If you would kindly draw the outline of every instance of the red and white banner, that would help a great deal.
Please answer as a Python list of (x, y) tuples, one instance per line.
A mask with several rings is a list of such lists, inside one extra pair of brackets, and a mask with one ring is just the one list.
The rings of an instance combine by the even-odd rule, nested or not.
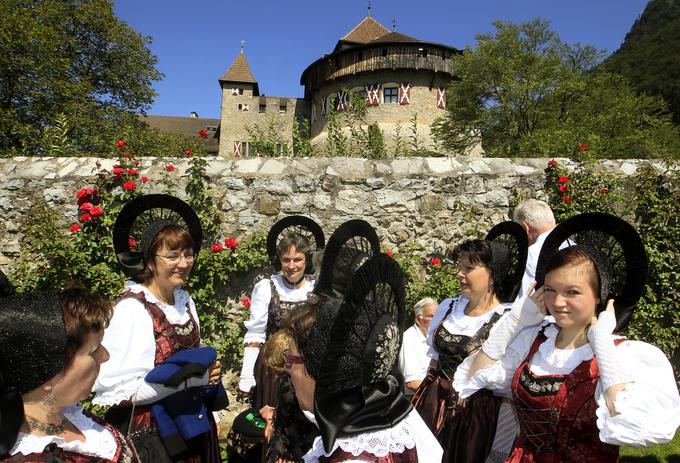
[(238, 88), (232, 88), (231, 91), (231, 95), (233, 96), (237, 96), (238, 94)]
[(249, 111), (249, 104), (243, 104), (242, 107), (242, 111), (247, 112), (245, 111)]
[(399, 101), (400, 105), (406, 105), (410, 104), (410, 94), (411, 84), (409, 83), (401, 83), (399, 89)]
[(348, 105), (348, 93), (345, 91), (340, 91), (338, 92), (337, 93), (337, 100), (336, 111), (342, 111), (346, 109)]
[(242, 142), (240, 141), (234, 141), (234, 146), (233, 155), (236, 157), (241, 157), (241, 150)]
[(381, 92), (381, 84), (372, 84), (370, 85), (365, 85), (366, 99), (368, 106), (378, 106), (380, 102)]
[(442, 87), (439, 87), (437, 91), (437, 107), (443, 109), (447, 108), (446, 107), (446, 88)]
[(321, 116), (325, 115), (326, 113), (326, 97), (322, 97), (321, 100), (321, 113), (320, 111)]

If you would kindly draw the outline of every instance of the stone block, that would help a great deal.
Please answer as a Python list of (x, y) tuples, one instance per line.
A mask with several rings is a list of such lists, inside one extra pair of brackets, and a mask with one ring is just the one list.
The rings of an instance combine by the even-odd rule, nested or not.
[(241, 159), (234, 162), (234, 172), (241, 174), (254, 174), (258, 172), (260, 167), (262, 163), (262, 158), (254, 158), (250, 159)]
[(260, 214), (269, 216), (278, 214), (280, 209), (280, 205), (281, 201), (273, 196), (267, 194), (263, 194), (256, 197), (254, 203), (254, 208), (256, 212)]
[(385, 182), (384, 178), (378, 177), (372, 177), (365, 180), (365, 184), (372, 189), (379, 189), (385, 187), (386, 182)]
[(276, 159), (267, 159), (259, 169), (259, 174), (264, 175), (283, 175), (287, 170), (287, 165), (283, 163)]

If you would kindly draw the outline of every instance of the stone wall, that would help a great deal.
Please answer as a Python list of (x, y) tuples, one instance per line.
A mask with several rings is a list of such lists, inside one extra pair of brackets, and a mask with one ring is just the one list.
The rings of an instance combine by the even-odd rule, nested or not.
[[(244, 238), (257, 229), (267, 229), (278, 219), (289, 214), (306, 214), (318, 220), (328, 234), (340, 223), (351, 218), (364, 218), (375, 226), (386, 248), (396, 250), (409, 243), (416, 242), (430, 251), (443, 251), (497, 222), (508, 219), (514, 198), (543, 197), (545, 159), (525, 159), (411, 158), (376, 160), (352, 158), (260, 158), (233, 160), (211, 157), (208, 172), (217, 202), (224, 211), (224, 235)], [(43, 199), (63, 215), (64, 230), (78, 218), (74, 195), (77, 190), (93, 183), (99, 168), (111, 169), (115, 160), (91, 158), (22, 158), (0, 159), (0, 268), (6, 270), (20, 253), (22, 222), (38, 199)], [(634, 175), (642, 161), (602, 161), (600, 168), (627, 176)], [(141, 174), (157, 179), (168, 159), (142, 158)], [(183, 196), (188, 177), (183, 174), (188, 166), (186, 159), (177, 159), (177, 195)], [(569, 160), (558, 160), (569, 166)]]

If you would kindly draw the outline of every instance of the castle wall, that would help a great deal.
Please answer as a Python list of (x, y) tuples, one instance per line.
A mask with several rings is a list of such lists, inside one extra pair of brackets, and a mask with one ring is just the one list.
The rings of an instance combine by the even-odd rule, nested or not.
[[(307, 116), (308, 111), (306, 102), (302, 99), (270, 96), (253, 96), (253, 85), (242, 83), (223, 83), (222, 88), (221, 117), (219, 155), (225, 157), (233, 157), (235, 150), (235, 142), (241, 142), (241, 157), (255, 156), (253, 148), (249, 152), (247, 143), (252, 141), (246, 128), (258, 125), (265, 128), (271, 121), (281, 137), (283, 143), (292, 146), (292, 131), (293, 121)], [(243, 89), (243, 94), (233, 94), (233, 89)], [(261, 113), (260, 104), (265, 104), (265, 109)], [(280, 108), (285, 104), (285, 111)]]
[[(400, 247), (412, 244), (423, 246), (428, 252), (442, 251), (509, 217), (512, 201), (517, 198), (544, 197), (546, 159), (458, 158), (404, 158), (377, 160), (358, 158), (258, 158), (234, 160), (210, 156), (207, 170), (216, 205), (224, 212), (223, 234), (241, 239), (257, 230), (265, 230), (284, 215), (303, 214), (313, 217), (329, 232), (349, 218), (363, 218), (375, 226), (384, 248), (398, 251)], [(79, 213), (74, 195), (79, 189), (93, 185), (98, 173), (98, 165), (111, 171), (114, 159), (17, 157), (0, 160), (0, 268), (6, 270), (19, 255), (26, 221), (39, 198), (45, 201), (62, 217), (62, 232), (67, 233), (68, 226), (78, 220)], [(182, 198), (189, 179), (186, 173), (188, 159), (141, 158), (140, 174), (152, 179), (144, 188), (151, 192), (161, 192), (163, 186), (154, 181), (160, 178), (166, 164), (171, 161), (178, 169), (172, 173), (176, 186), (174, 193)], [(649, 162), (632, 160), (598, 161), (597, 168), (624, 176), (634, 176), (637, 168)], [(573, 163), (560, 158), (559, 164), (573, 169)]]

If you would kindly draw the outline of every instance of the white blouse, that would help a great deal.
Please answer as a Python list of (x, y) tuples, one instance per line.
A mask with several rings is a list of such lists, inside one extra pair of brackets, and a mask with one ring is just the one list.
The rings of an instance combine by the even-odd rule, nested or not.
[(266, 339), (266, 330), (268, 318), (268, 309), (271, 298), (271, 290), (270, 281), (273, 281), (275, 287), (279, 295), (280, 300), (290, 302), (297, 302), (306, 300), (308, 295), (314, 288), (314, 280), (308, 275), (306, 275), (306, 281), (300, 288), (292, 289), (288, 287), (284, 284), (283, 278), (279, 273), (266, 279), (259, 281), (254, 287), (251, 298), (250, 319), (244, 323), (247, 331), (244, 337), (244, 344), (253, 343), (264, 343)]
[[(465, 309), (470, 299), (462, 295), (458, 298), (448, 298), (442, 301), (437, 309), (428, 329), (427, 338), (427, 343), (429, 347), (428, 356), (433, 359), (438, 360), (438, 354), (433, 345), (433, 336), (440, 324), (450, 333), (456, 335), (473, 336), (496, 313), (502, 314), (512, 305), (509, 303), (503, 303), (484, 314), (479, 316), (469, 316), (465, 314)], [(454, 306), (448, 316), (444, 317), (452, 301)]]
[[(599, 382), (595, 392), (597, 424), (600, 431), (599, 437), (602, 442), (614, 445), (646, 446), (671, 441), (680, 423), (680, 399), (670, 363), (663, 353), (656, 347), (643, 342), (626, 340), (617, 345), (626, 361), (624, 367), (635, 379), (620, 392), (613, 403), (618, 415), (610, 416)], [(535, 338), (544, 325), (547, 339), (539, 347), (529, 364), (531, 372), (538, 376), (568, 374), (582, 362), (593, 358), (594, 354), (589, 343), (577, 349), (557, 349), (555, 342), (559, 329), (556, 324), (545, 323), (526, 328), (508, 346), (505, 356), (494, 364), (479, 370), (468, 380), (468, 372), (474, 356), (469, 357), (460, 365), (455, 374), (453, 386), (462, 398), (468, 397), (478, 390), (484, 388), (510, 393), (513, 376), (525, 358)]]
[[(341, 437), (337, 438), (330, 452), (325, 451), (321, 436), (316, 437), (310, 450), (303, 457), (304, 463), (317, 463), (321, 456), (330, 457), (338, 448), (357, 457), (364, 452), (380, 457), (393, 453), (399, 454), (408, 449), (416, 448), (419, 462), (440, 462), (443, 455), (443, 449), (435, 437), (414, 408), (404, 419), (390, 428), (373, 432), (369, 432), (349, 437)], [(348, 463), (365, 461), (350, 459), (344, 461)]]
[(22, 455), (40, 454), (48, 444), (54, 443), (59, 447), (66, 451), (110, 460), (114, 458), (118, 448), (117, 442), (112, 432), (84, 414), (80, 404), (64, 409), (64, 416), (79, 429), (85, 437), (85, 441), (74, 440), (67, 442), (60, 436), (37, 436), (20, 432), (16, 442), (9, 455), (24, 454)]
[[(110, 359), (101, 365), (100, 372), (93, 388), (95, 395), (92, 403), (103, 406), (114, 405), (131, 398), (137, 390), (148, 372), (154, 368), (156, 346), (153, 329), (153, 321), (143, 304), (134, 298), (124, 298), (115, 305), (112, 319), (103, 337), (102, 344), (109, 351)], [(135, 284), (125, 288), (135, 293), (143, 292), (148, 301), (157, 305), (171, 324), (178, 325), (186, 323), (191, 315), (198, 327), (199, 320), (194, 303), (188, 293), (180, 288), (174, 290), (174, 305), (167, 305), (154, 296), (146, 287), (140, 284)]]

